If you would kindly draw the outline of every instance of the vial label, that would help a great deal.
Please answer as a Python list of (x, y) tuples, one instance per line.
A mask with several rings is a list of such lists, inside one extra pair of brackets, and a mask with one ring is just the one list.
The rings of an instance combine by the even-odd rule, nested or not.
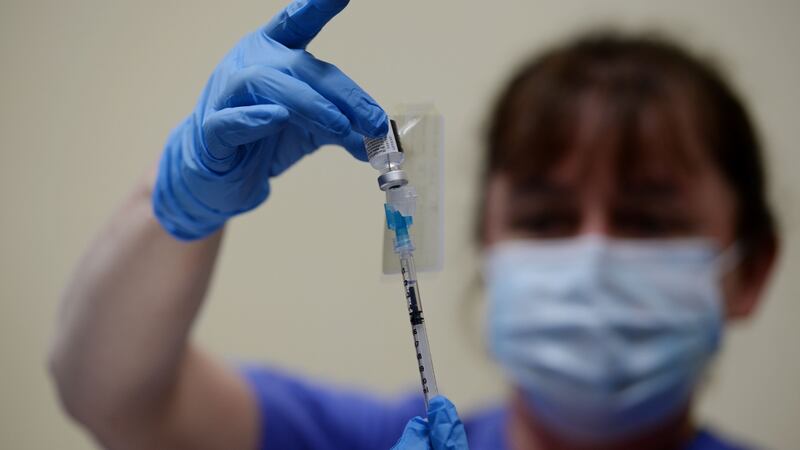
[(395, 121), (391, 119), (389, 131), (386, 136), (378, 138), (373, 138), (365, 137), (364, 141), (368, 159), (372, 159), (378, 155), (397, 152), (402, 152), (396, 137), (397, 130)]

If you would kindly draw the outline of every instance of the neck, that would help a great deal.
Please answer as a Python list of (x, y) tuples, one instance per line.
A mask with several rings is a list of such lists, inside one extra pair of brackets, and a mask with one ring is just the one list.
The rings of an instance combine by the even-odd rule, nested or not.
[(518, 450), (629, 450), (646, 448), (652, 450), (672, 450), (683, 448), (691, 439), (696, 431), (691, 420), (688, 405), (679, 413), (663, 423), (639, 434), (612, 443), (590, 444), (573, 442), (548, 430), (539, 423), (522, 396), (517, 392), (513, 397), (510, 419), (506, 431), (511, 449)]

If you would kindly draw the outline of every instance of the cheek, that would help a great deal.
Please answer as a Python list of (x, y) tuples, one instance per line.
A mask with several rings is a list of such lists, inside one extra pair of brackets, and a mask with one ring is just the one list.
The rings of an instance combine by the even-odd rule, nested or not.
[(508, 238), (509, 230), (507, 222), (509, 202), (509, 187), (507, 182), (503, 176), (494, 176), (487, 184), (487, 188), (485, 200), (485, 205), (482, 218), (483, 222), (483, 245), (488, 246)]
[(700, 178), (694, 183), (690, 191), (692, 193), (691, 200), (698, 219), (699, 231), (704, 235), (715, 240), (722, 249), (730, 245), (736, 240), (737, 206), (733, 192), (719, 175), (715, 174)]

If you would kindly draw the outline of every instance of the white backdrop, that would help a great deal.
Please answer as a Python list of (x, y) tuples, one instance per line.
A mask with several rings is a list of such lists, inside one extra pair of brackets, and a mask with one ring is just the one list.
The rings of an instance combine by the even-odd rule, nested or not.
[[(800, 447), (800, 360), (798, 356), (800, 304), (800, 226), (794, 208), (800, 195), (797, 116), (800, 102), (799, 3), (739, 1), (603, 2), (355, 0), (311, 45), (311, 52), (340, 66), (384, 104), (434, 100), (446, 119), (446, 257), (444, 273), (424, 276), (421, 283), (440, 387), (465, 412), (502, 394), (503, 387), (480, 347), (479, 306), (471, 316), (463, 312), (480, 294), (468, 294), (478, 264), (471, 240), (482, 127), (489, 103), (512, 69), (528, 54), (592, 24), (615, 24), (634, 29), (656, 26), (682, 38), (695, 47), (718, 56), (750, 102), (768, 144), (773, 196), (784, 227), (782, 261), (766, 302), (753, 319), (732, 329), (710, 386), (700, 404), (699, 417), (730, 434), (774, 448)], [(240, 36), (262, 24), (283, 5), (283, 1), (63, 1), (3, 0), (0, 4), (0, 197), (3, 207), (0, 222), (0, 449), (91, 448), (90, 441), (61, 414), (46, 374), (45, 360), (59, 293), (84, 245), (135, 181), (157, 157), (166, 134), (189, 111), (216, 62)], [(382, 201), (372, 168), (355, 162), (342, 149), (325, 148), (275, 181), (273, 194), (265, 206), (230, 225), (211, 295), (194, 335), (205, 345), (227, 358), (266, 361), (310, 375), (385, 393), (418, 388), (400, 280), (380, 276)], [(328, 213), (326, 227), (318, 226), (319, 213)]]

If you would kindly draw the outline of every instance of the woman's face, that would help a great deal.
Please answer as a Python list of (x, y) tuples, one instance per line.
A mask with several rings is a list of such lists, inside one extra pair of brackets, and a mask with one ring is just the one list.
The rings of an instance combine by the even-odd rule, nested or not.
[[(539, 176), (517, 181), (502, 173), (493, 175), (489, 180), (487, 188), (484, 244), (489, 245), (508, 239), (551, 239), (570, 238), (585, 234), (598, 234), (614, 238), (637, 239), (659, 239), (701, 237), (713, 240), (721, 250), (734, 244), (737, 205), (734, 194), (715, 165), (708, 157), (698, 156), (690, 169), (686, 170), (655, 156), (650, 160), (639, 161), (635, 168), (622, 167), (610, 153), (602, 150), (607, 143), (602, 142), (602, 130), (590, 122), (581, 130), (575, 141), (582, 150), (572, 151)], [(743, 276), (738, 269), (724, 279), (727, 316), (744, 316), (750, 312), (758, 299), (764, 280)], [(701, 149), (695, 155), (707, 155)]]
[(543, 177), (521, 185), (500, 174), (493, 177), (489, 184), (486, 244), (512, 238), (552, 239), (573, 237), (583, 234), (601, 234), (609, 237), (639, 239), (658, 239), (688, 237), (704, 237), (714, 240), (721, 248), (733, 243), (735, 204), (731, 191), (725, 184), (717, 172), (708, 167), (691, 177), (663, 174), (623, 183), (618, 175), (610, 164), (595, 165), (583, 171), (577, 157), (571, 157), (556, 166)]

